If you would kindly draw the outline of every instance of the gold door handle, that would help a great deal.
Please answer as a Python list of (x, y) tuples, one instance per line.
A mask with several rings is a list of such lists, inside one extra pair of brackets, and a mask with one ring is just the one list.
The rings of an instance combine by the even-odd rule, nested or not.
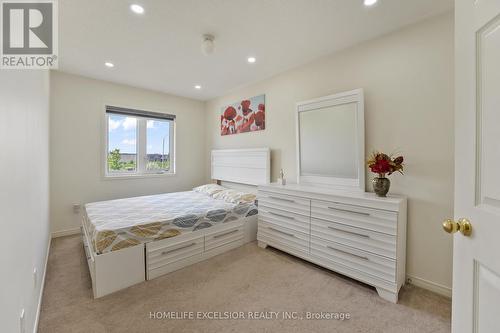
[(442, 224), (444, 230), (448, 233), (455, 233), (459, 231), (465, 236), (470, 236), (472, 232), (472, 226), (471, 222), (467, 219), (466, 218), (462, 218), (457, 221), (456, 223), (454, 220), (450, 219), (445, 220)]

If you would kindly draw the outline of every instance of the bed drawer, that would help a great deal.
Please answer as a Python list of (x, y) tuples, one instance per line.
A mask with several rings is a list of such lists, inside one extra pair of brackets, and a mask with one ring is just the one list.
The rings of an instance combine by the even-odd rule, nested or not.
[(309, 216), (300, 215), (289, 211), (263, 206), (259, 206), (259, 220), (288, 228), (303, 233), (308, 234), (310, 230), (310, 220)]
[[(91, 251), (86, 241), (84, 240), (83, 246), (84, 244), (84, 250), (87, 261), (89, 267), (90, 275), (91, 273), (91, 278), (94, 278), (95, 270), (95, 262), (93, 257), (90, 252)], [(82, 238), (84, 238), (83, 236)]]
[(205, 235), (205, 251), (209, 251), (234, 242), (242, 241), (244, 237), (244, 224), (240, 224), (233, 227), (228, 228), (215, 232), (209, 233)]
[(309, 216), (310, 214), (310, 200), (308, 199), (293, 196), (264, 191), (258, 191), (259, 209), (259, 213), (261, 208), (273, 208), (290, 212), (302, 215)]
[(283, 226), (265, 221), (260, 221), (258, 227), (258, 240), (263, 242), (272, 246), (276, 243), (307, 253), (309, 252), (309, 235), (295, 230), (284, 227)]
[(391, 235), (397, 235), (397, 213), (389, 211), (381, 210), (332, 202), (316, 200), (311, 200), (311, 217), (314, 218), (351, 226)]
[(147, 246), (146, 257), (147, 255), (147, 267), (148, 271), (157, 269), (171, 264), (175, 262), (195, 256), (202, 256), (204, 245), (204, 236), (200, 235), (199, 237), (195, 237), (180, 241), (174, 242), (170, 241), (168, 245), (158, 246), (157, 242), (148, 243), (147, 245), (154, 244), (154, 246)]
[(346, 266), (373, 277), (390, 282), (396, 282), (396, 264), (395, 260), (373, 254), (368, 252), (353, 248), (340, 244), (328, 241), (315, 237), (311, 237), (311, 254), (322, 258), (323, 259)]
[(311, 236), (338, 243), (355, 248), (393, 259), (396, 259), (396, 236), (374, 232), (369, 230), (357, 228), (351, 226), (313, 218), (311, 221)]
[(85, 228), (84, 229), (83, 224), (80, 228), (81, 230), (82, 244), (83, 242), (84, 251), (88, 265), (92, 281), (94, 281), (95, 277), (95, 262), (94, 255), (91, 248), (90, 247), (88, 235)]

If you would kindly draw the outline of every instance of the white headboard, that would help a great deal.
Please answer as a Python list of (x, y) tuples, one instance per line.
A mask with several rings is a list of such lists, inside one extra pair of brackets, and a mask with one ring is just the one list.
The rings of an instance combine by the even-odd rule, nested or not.
[(211, 155), (211, 178), (215, 180), (251, 185), (255, 185), (266, 184), (270, 182), (270, 148), (256, 148), (254, 149), (239, 149), (217, 150), (212, 150)]

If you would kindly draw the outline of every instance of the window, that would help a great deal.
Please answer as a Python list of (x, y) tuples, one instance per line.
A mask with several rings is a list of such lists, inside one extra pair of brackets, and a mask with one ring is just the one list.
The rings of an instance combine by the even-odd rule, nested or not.
[(106, 176), (131, 176), (157, 174), (174, 173), (174, 132), (175, 116), (173, 115), (106, 106), (106, 151), (105, 172)]

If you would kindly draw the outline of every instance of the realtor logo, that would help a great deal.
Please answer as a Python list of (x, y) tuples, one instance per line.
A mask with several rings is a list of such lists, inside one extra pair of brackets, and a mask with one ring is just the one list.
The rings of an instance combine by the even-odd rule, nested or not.
[(9, 1), (3, 0), (1, 3), (1, 16), (2, 20), (1, 29), (1, 68), (28, 69), (44, 69), (57, 68), (57, 3), (55, 0), (25, 1)]

